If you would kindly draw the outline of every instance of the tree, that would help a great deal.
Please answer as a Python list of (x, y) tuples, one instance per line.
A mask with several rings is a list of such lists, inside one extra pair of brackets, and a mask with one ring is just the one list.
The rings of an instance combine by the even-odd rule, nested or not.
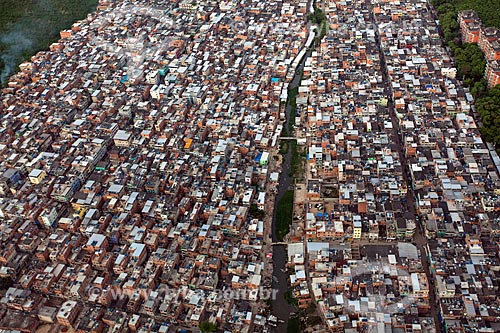
[(454, 11), (449, 11), (439, 17), (440, 19), (440, 25), (443, 31), (446, 41), (451, 41), (455, 40), (455, 38), (459, 37), (459, 26), (457, 22), (457, 15), (456, 11), (452, 10)]
[(258, 209), (257, 204), (251, 204), (250, 209), (250, 215), (254, 217), (255, 218), (260, 219), (264, 218), (266, 214), (265, 213), (263, 210)]
[(500, 11), (491, 9), (500, 7), (500, 0), (431, 0), (432, 5), (435, 7), (439, 17), (439, 22), (447, 44), (450, 48), (454, 56), (457, 69), (457, 78), (463, 80), (464, 86), (469, 87), (471, 92), (475, 99), (475, 107), (482, 120), (481, 134), (484, 140), (494, 143), (498, 146), (500, 143), (500, 85), (488, 91), (486, 83), (483, 77), (486, 65), (484, 55), (477, 44), (461, 44), (459, 26), (457, 20), (457, 13), (463, 10), (471, 9), (477, 12), (484, 26), (495, 26), (500, 28)]
[(483, 96), (487, 93), (487, 86), (484, 80), (484, 79), (478, 82), (475, 82), (471, 89), (471, 92), (475, 99), (476, 98), (477, 99)]
[(496, 86), (481, 98), (477, 99), (475, 104), (476, 110), (480, 115), (482, 120), (483, 125), (480, 131), (486, 141), (492, 142), (496, 144), (500, 143), (500, 86)]
[(199, 327), (202, 332), (205, 333), (215, 332), (217, 328), (217, 324), (209, 322), (210, 321), (205, 321), (200, 323)]
[(500, 4), (500, 0), (431, 0), (432, 5), (436, 8), (441, 23), (445, 14), (452, 12), (456, 12), (469, 9), (475, 10), (478, 14), (485, 26), (493, 26), (500, 27), (500, 10), (491, 10), (494, 8), (499, 8)]

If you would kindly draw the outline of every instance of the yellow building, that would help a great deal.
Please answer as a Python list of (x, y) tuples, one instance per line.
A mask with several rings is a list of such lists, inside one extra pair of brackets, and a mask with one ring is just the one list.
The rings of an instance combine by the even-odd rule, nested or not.
[(361, 221), (354, 221), (353, 236), (354, 239), (360, 239), (362, 234), (362, 225)]
[(32, 184), (40, 184), (45, 177), (46, 177), (46, 173), (44, 170), (38, 169), (34, 169), (30, 172), (29, 177), (29, 179)]

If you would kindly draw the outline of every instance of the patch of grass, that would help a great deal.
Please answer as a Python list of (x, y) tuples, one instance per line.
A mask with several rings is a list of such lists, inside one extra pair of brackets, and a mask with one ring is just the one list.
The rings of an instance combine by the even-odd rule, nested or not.
[[(280, 141), (280, 144), (279, 153), (283, 155), (287, 154), (288, 152), (289, 145), (288, 144), (286, 141)], [(287, 137), (288, 135), (288, 131), (285, 126), (283, 128), (280, 135), (282, 137)]]
[(292, 140), (291, 143), (291, 154), (292, 152), (290, 170), (289, 175), (293, 177), (295, 175), (296, 175), (298, 170), (300, 161), (297, 147), (297, 143), (296, 140)]
[(283, 241), (284, 237), (290, 232), (290, 228), (292, 221), (293, 214), (293, 210), (294, 190), (287, 190), (283, 196), (279, 201), (277, 205), (276, 218), (276, 236), (279, 241)]
[(297, 178), (302, 178), (304, 173), (305, 166), (306, 160), (306, 152), (305, 148), (297, 146), (297, 140), (293, 140), (290, 142), (291, 156), (291, 162), (289, 176)]
[(292, 134), (294, 130), (296, 111), (297, 106), (296, 102), (296, 98), (298, 93), (298, 90), (299, 86), (289, 89), (288, 94), (289, 102), (290, 106), (288, 126), (288, 132)]

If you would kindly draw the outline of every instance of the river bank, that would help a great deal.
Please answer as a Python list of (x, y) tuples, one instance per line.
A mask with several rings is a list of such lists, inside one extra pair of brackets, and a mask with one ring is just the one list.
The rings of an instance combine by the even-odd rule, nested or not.
[[(273, 281), (272, 288), (278, 290), (277, 296), (272, 305), (273, 314), (285, 322), (280, 323), (276, 329), (277, 332), (285, 332), (287, 323), (291, 314), (296, 311), (295, 307), (288, 303), (285, 298), (285, 294), (289, 289), (289, 276), (286, 269), (287, 259), (287, 250), (286, 245), (275, 245), (273, 248)], [(273, 242), (279, 241), (278, 238), (276, 225), (278, 204), (288, 190), (293, 187), (292, 180), (293, 178), (289, 172), (291, 164), (292, 154), (292, 150), (288, 148), (287, 153), (283, 155), (282, 170), (279, 181), (278, 193), (275, 200), (275, 204), (273, 212)], [(289, 86), (289, 91), (297, 87), (300, 83), (305, 62), (310, 54), (310, 50), (304, 54), (295, 72), (295, 75)], [(295, 117), (295, 114), (290, 114), (293, 112), (290, 98), (288, 98), (285, 109), (286, 118), (283, 127), (288, 128), (291, 117)]]

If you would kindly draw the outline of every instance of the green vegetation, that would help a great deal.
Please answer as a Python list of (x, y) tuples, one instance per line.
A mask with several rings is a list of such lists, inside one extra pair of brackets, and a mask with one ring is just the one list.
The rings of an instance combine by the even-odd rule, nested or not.
[[(289, 145), (288, 144), (285, 140), (280, 140), (279, 154), (286, 155), (288, 152)], [(283, 128), (280, 135), (282, 136), (280, 137), (286, 137), (288, 136), (288, 132), (286, 128), (284, 126)]]
[(251, 216), (258, 219), (262, 219), (264, 218), (266, 214), (265, 211), (258, 209), (257, 204), (251, 204), (249, 212)]
[(320, 24), (325, 21), (326, 21), (326, 17), (323, 11), (319, 8), (315, 6), (314, 7), (314, 13), (310, 13), (308, 16), (308, 21), (309, 21), (313, 24)]
[(281, 137), (284, 137), (288, 136), (288, 132), (286, 128), (284, 126), (280, 134)]
[(301, 320), (299, 316), (294, 316), (290, 318), (287, 324), (287, 333), (297, 333), (301, 332), (305, 329), (305, 325), (304, 324)]
[(440, 23), (446, 42), (454, 56), (458, 71), (458, 78), (463, 80), (466, 87), (473, 87), (475, 83), (481, 81), (485, 71), (486, 63), (484, 55), (480, 49), (476, 44), (470, 44), (466, 43), (462, 44), (460, 36), (460, 29), (457, 20), (458, 12), (463, 9), (458, 9), (458, 5), (460, 1), (456, 4), (450, 1), (434, 0), (433, 3), (436, 8), (439, 17)]
[(321, 24), (321, 29), (320, 34), (317, 38), (317, 43), (319, 43), (323, 38), (326, 34), (327, 30), (327, 25), (326, 21), (323, 21)]
[(279, 241), (283, 241), (284, 237), (290, 232), (290, 228), (292, 221), (293, 214), (293, 210), (294, 190), (287, 190), (283, 196), (279, 201), (277, 205), (276, 218), (276, 236)]
[[(284, 146), (280, 146), (280, 151), (287, 152), (290, 147), (292, 155), (291, 161), (291, 165), (289, 173), (290, 176), (293, 176), (301, 174), (303, 164), (303, 160), (299, 154), (297, 147), (297, 140), (293, 140), (289, 143), (284, 144)], [(288, 128), (289, 133), (294, 133), (295, 119), (297, 106), (296, 102), (296, 98), (298, 93), (298, 86), (292, 89), (289, 89), (288, 94), (290, 109)]]
[[(497, 9), (500, 8), (500, 0), (431, 0), (431, 2), (434, 6), (437, 9), (438, 13), (443, 11), (450, 12), (450, 10), (446, 7), (450, 7), (457, 13), (463, 10), (471, 9), (475, 10), (478, 14), (482, 21), (485, 26), (495, 26), (500, 28), (500, 10)], [(440, 19), (441, 21), (441, 14)]]
[(280, 142), (279, 153), (283, 155), (286, 155), (288, 152), (289, 146), (287, 142), (283, 140), (281, 141)]
[(297, 333), (302, 331), (301, 326), (301, 322), (299, 317), (295, 316), (289, 319), (287, 325), (287, 333)]
[(451, 42), (455, 43), (460, 41), (460, 37), (459, 26), (457, 20), (457, 11), (454, 6), (450, 3), (446, 3), (438, 6), (434, 5), (438, 14), (439, 19), (441, 28), (443, 31), (444, 36), (448, 44)]
[[(290, 140), (292, 141), (284, 143), (283, 140), (280, 145), (280, 153), (285, 154), (291, 149), (291, 164), (289, 174), (291, 177), (301, 175), (303, 174), (304, 167), (305, 161), (305, 156), (304, 152), (299, 151), (296, 140)], [(290, 107), (288, 127), (288, 131), (284, 128), (281, 134), (282, 136), (286, 136), (285, 133), (294, 133), (295, 120), (297, 107), (296, 99), (298, 92), (298, 86), (288, 90), (288, 95)]]
[(306, 152), (303, 147), (299, 148), (295, 139), (290, 142), (291, 154), (291, 162), (289, 174), (291, 177), (302, 178), (304, 175), (306, 159)]
[(488, 91), (487, 95), (477, 100), (475, 104), (476, 110), (481, 116), (483, 125), (480, 129), (481, 133), (486, 141), (492, 142), (496, 144), (500, 144), (500, 85)]
[(470, 9), (475, 10), (478, 14), (484, 26), (495, 26), (500, 28), (500, 10), (492, 10), (500, 7), (500, 0), (431, 0), (438, 13), (441, 27), (447, 44), (451, 49), (458, 70), (457, 77), (463, 80), (464, 86), (469, 87), (471, 92), (475, 99), (475, 104), (476, 110), (482, 118), (482, 126), (480, 129), (484, 139), (497, 145), (500, 144), (500, 88), (498, 87), (488, 91), (486, 82), (483, 78), (486, 64), (483, 53), (477, 45), (464, 43), (461, 42), (459, 25), (457, 21), (458, 11)]
[[(322, 323), (323, 322), (320, 316), (317, 315), (316, 303), (310, 302), (307, 308), (303, 309), (299, 309), (298, 312), (289, 319), (287, 327), (287, 332), (303, 332), (306, 327), (311, 328)], [(298, 302), (293, 296), (291, 290), (285, 294), (285, 298), (289, 303), (298, 307)]]
[(5, 83), (7, 76), (18, 70), (17, 66), (23, 61), (30, 58), (34, 54), (40, 50), (47, 49), (50, 44), (58, 40), (60, 31), (71, 27), (72, 23), (80, 19), (85, 18), (88, 13), (94, 10), (99, 0), (3, 0), (0, 3), (0, 70), (2, 83)]
[(298, 152), (297, 147), (297, 141), (293, 139), (290, 143), (291, 149), (291, 163), (289, 172), (289, 176), (293, 177), (294, 176), (298, 174), (298, 172), (300, 161)]
[(326, 17), (323, 11), (319, 8), (315, 6), (314, 7), (314, 13), (310, 13), (308, 16), (308, 21), (319, 26), (320, 30), (315, 39), (315, 44), (318, 45), (326, 34), (327, 28), (327, 24)]
[(216, 332), (217, 326), (215, 323), (208, 322), (210, 321), (204, 321), (206, 322), (201, 322), (199, 326), (200, 330), (204, 333)]
[(289, 291), (285, 292), (284, 297), (288, 304), (295, 306), (297, 309), (298, 307), (298, 300), (294, 297), (293, 292), (292, 290), (287, 290)]
[(288, 131), (289, 133), (293, 133), (294, 131), (295, 120), (297, 104), (296, 103), (296, 99), (298, 92), (298, 86), (288, 90), (288, 96), (290, 108), (289, 114)]
[(455, 60), (458, 70), (457, 77), (464, 80), (464, 85), (468, 87), (473, 86), (475, 82), (478, 82), (482, 80), (486, 67), (486, 61), (483, 53), (477, 44), (472, 44), (466, 43), (459, 47), (455, 48), (454, 52)]

